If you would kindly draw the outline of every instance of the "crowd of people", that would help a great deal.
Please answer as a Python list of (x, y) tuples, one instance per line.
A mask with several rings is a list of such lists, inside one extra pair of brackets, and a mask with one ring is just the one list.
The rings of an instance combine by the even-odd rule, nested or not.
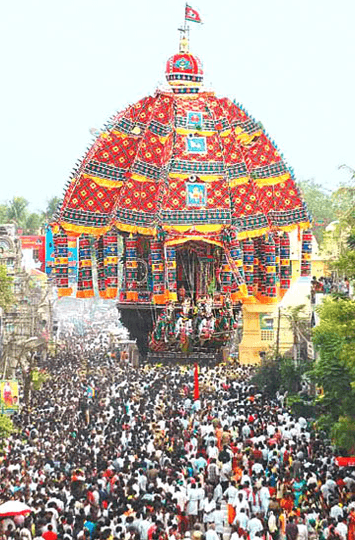
[(355, 476), (352, 469), (337, 467), (331, 444), (313, 430), (306, 418), (292, 416), (281, 393), (270, 400), (251, 384), (253, 368), (236, 365), (200, 366), (198, 397), (194, 367), (142, 365), (138, 370), (122, 364), (99, 346), (86, 345), (78, 341), (41, 365), (51, 376), (31, 397), (30, 405), (23, 404), (14, 419), (16, 429), (2, 449), (0, 471), (0, 502), (19, 500), (31, 507), (31, 513), (3, 518), (1, 540), (175, 540), (191, 538), (195, 540), (315, 540), (355, 540)]
[(326, 277), (323, 276), (318, 279), (314, 275), (311, 282), (311, 299), (314, 304), (316, 300), (316, 294), (341, 294), (348, 297), (353, 295), (352, 287), (347, 277), (345, 277), (342, 279), (336, 279), (330, 276)]

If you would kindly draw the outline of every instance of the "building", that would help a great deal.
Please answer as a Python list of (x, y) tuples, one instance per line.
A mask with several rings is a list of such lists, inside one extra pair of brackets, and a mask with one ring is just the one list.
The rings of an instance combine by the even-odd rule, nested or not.
[[(35, 259), (44, 261), (44, 237), (30, 237), (30, 240), (23, 240), (25, 258), (21, 246), (21, 237), (17, 236), (15, 224), (0, 225), (0, 263), (6, 266), (7, 272), (13, 279), (13, 284), (15, 300), (9, 311), (1, 313), (1, 361), (0, 365), (1, 373), (9, 377), (13, 377), (20, 365), (25, 366), (29, 355), (36, 353), (41, 348), (45, 347), (51, 328), (51, 318), (50, 285), (46, 275), (38, 269), (34, 268)], [(23, 265), (24, 259), (28, 264), (28, 269)]]
[(21, 234), (20, 239), (23, 261), (23, 263), (26, 269), (31, 268), (38, 268), (41, 272), (45, 272), (45, 235), (40, 235), (22, 236)]

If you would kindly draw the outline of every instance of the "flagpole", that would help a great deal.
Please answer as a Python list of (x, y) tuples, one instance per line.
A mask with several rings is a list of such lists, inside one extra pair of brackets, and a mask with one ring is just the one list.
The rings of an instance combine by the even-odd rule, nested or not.
[(187, 37), (188, 41), (190, 39), (189, 32), (189, 26), (187, 24), (186, 13), (188, 5), (186, 1), (185, 5), (184, 22), (184, 37)]
[[(189, 28), (187, 25), (186, 13), (188, 5), (186, 1), (185, 7), (184, 18), (184, 25), (178, 29), (180, 32), (180, 47), (183, 40), (185, 40), (186, 37), (187, 39), (187, 43), (189, 40)], [(182, 48), (180, 51), (181, 52), (182, 52)], [(185, 51), (183, 51), (183, 52), (187, 52)]]

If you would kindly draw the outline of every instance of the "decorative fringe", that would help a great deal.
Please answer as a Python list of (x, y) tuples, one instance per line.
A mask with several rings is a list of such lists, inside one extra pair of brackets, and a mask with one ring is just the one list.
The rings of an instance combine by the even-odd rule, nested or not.
[(262, 285), (264, 282), (263, 276), (262, 255), (262, 251), (261, 246), (262, 242), (262, 238), (259, 237), (254, 239), (253, 244), (254, 242), (254, 277), (253, 282), (254, 280), (253, 292), (261, 294), (262, 292)]
[(276, 277), (276, 284), (279, 285), (280, 283), (280, 237), (278, 233), (277, 232), (273, 234), (273, 238), (275, 245), (275, 257)]
[(280, 239), (280, 290), (288, 290), (290, 286), (291, 278), (290, 253), (290, 242), (288, 233), (284, 232)]
[(269, 234), (265, 236), (263, 244), (264, 259), (265, 285), (265, 291), (264, 296), (270, 299), (273, 299), (277, 297), (276, 278), (276, 266), (275, 243), (272, 234)]
[(232, 281), (232, 274), (228, 259), (226, 252), (226, 250), (224, 250), (222, 256), (222, 268), (220, 277), (221, 283), (221, 292), (224, 294), (231, 293)]
[(137, 256), (137, 235), (131, 235), (125, 238), (125, 276), (126, 298), (127, 301), (138, 301), (137, 282), (137, 271), (138, 267)]
[(106, 293), (105, 298), (110, 299), (117, 297), (118, 287), (118, 246), (117, 233), (112, 231), (111, 231), (103, 237), (104, 259), (105, 281), (105, 285)]
[(254, 284), (254, 242), (251, 240), (245, 240), (242, 242), (243, 254), (243, 265), (245, 280), (249, 296), (253, 296)]
[(151, 261), (153, 284), (153, 302), (156, 304), (165, 304), (166, 300), (165, 289), (164, 269), (163, 252), (163, 245), (162, 241), (155, 239), (151, 239), (150, 245), (151, 249)]
[(82, 290), (78, 290), (76, 294), (76, 297), (79, 298), (90, 298), (95, 296), (94, 291), (95, 290), (85, 290), (87, 291)]
[(176, 250), (174, 246), (167, 246), (165, 249), (165, 261), (167, 272), (167, 286), (168, 284), (167, 299), (169, 301), (176, 301), (177, 297), (177, 291), (176, 268)]
[(248, 295), (248, 291), (245, 282), (245, 278), (243, 264), (243, 256), (240, 244), (235, 229), (231, 229), (230, 232), (230, 239), (229, 248), (225, 244), (225, 251), (229, 267), (232, 273), (232, 279), (231, 286), (232, 298), (243, 297)]
[(79, 259), (78, 280), (78, 284), (76, 298), (88, 298), (94, 296), (93, 282), (92, 273), (92, 268), (91, 251), (90, 238), (86, 235), (82, 235), (79, 239)]
[(309, 230), (304, 230), (302, 237), (302, 247), (301, 270), (301, 276), (311, 276), (311, 267), (312, 245), (312, 232)]
[(66, 234), (61, 231), (53, 235), (54, 250), (55, 258), (55, 279), (59, 297), (65, 296), (69, 296), (72, 294), (72, 290), (69, 286), (69, 275), (68, 252), (68, 238)]
[(106, 286), (105, 282), (106, 274), (105, 276), (104, 255), (104, 244), (103, 237), (99, 237), (95, 242), (96, 261), (97, 269), (97, 280), (99, 296), (103, 298), (107, 297), (106, 296)]
[(68, 287), (69, 288), (58, 288), (57, 291), (58, 297), (72, 296), (71, 295), (73, 291), (72, 288)]

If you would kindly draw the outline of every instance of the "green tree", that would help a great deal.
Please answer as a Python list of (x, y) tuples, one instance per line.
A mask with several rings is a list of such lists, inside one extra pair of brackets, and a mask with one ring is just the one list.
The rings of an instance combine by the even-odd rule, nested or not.
[(4, 204), (0, 204), (0, 223), (2, 224), (6, 223), (8, 218), (6, 217), (8, 216), (7, 211), (8, 210), (6, 205)]
[(8, 276), (5, 265), (0, 265), (0, 306), (4, 311), (8, 311), (11, 306), (14, 302), (14, 297), (12, 284), (13, 280), (11, 276)]
[(348, 279), (353, 280), (355, 279), (355, 250), (349, 249), (339, 256), (339, 257), (336, 261), (331, 264), (332, 268), (337, 270), (339, 274), (348, 277)]
[(262, 390), (264, 394), (270, 397), (275, 396), (276, 392), (280, 389), (282, 382), (281, 378), (280, 363), (273, 359), (267, 359), (258, 369), (256, 373), (253, 377), (251, 381), (253, 385)]
[(14, 429), (12, 421), (9, 417), (3, 414), (0, 414), (0, 445), (1, 447), (4, 443), (4, 439), (5, 439), (10, 436)]
[(328, 297), (318, 309), (320, 317), (320, 322), (313, 330), (313, 340), (323, 355), (328, 356), (332, 355), (340, 358), (351, 372), (352, 377), (355, 381), (355, 301), (348, 299), (341, 299)]
[(283, 314), (288, 321), (293, 335), (293, 357), (296, 363), (300, 357), (300, 345), (302, 340), (310, 338), (310, 316), (305, 312), (306, 304), (296, 306), (287, 308)]
[(24, 225), (23, 230), (24, 234), (33, 235), (37, 235), (40, 230), (43, 224), (43, 220), (41, 216), (36, 213), (32, 213), (28, 215)]
[(61, 201), (60, 197), (58, 197), (54, 196), (48, 200), (47, 206), (45, 212), (43, 212), (43, 217), (45, 224), (50, 223)]
[(305, 366), (296, 366), (292, 358), (281, 356), (278, 359), (272, 351), (267, 359), (258, 369), (253, 377), (251, 382), (266, 395), (274, 398), (277, 391), (281, 389), (291, 394), (293, 394), (300, 391), (302, 376), (305, 371)]
[(338, 220), (343, 220), (345, 226), (355, 227), (355, 170), (346, 165), (342, 165), (339, 169), (346, 169), (349, 173), (349, 178), (347, 182), (342, 182), (337, 190), (332, 195), (332, 203)]
[(353, 426), (351, 431), (355, 431), (355, 302), (349, 299), (330, 298), (326, 299), (318, 310), (320, 317), (320, 322), (313, 330), (313, 341), (318, 352), (318, 356), (312, 374), (317, 385), (324, 390), (319, 402), (324, 416), (331, 425), (331, 435), (338, 446), (348, 451), (352, 448), (347, 442), (343, 432), (346, 426)]
[(340, 275), (355, 279), (355, 187), (355, 171), (351, 168), (347, 166), (341, 166), (349, 171), (350, 175), (348, 182), (342, 184), (332, 195), (333, 204), (337, 215), (337, 225), (331, 236), (331, 241), (336, 243), (338, 256), (332, 264), (333, 269), (337, 270)]
[(47, 221), (43, 213), (29, 212), (28, 207), (28, 201), (23, 197), (13, 197), (13, 199), (6, 204), (6, 216), (4, 216), (4, 221), (14, 222), (20, 230), (22, 228), (23, 233), (28, 235), (37, 234)]
[(332, 438), (336, 441), (337, 445), (340, 449), (353, 455), (355, 448), (355, 424), (351, 418), (347, 417), (340, 417), (338, 422), (333, 425), (331, 429), (331, 434)]
[(28, 215), (28, 201), (23, 197), (13, 197), (13, 199), (7, 203), (7, 220), (13, 222), (20, 228), (25, 228), (26, 222)]
[(336, 214), (334, 204), (331, 193), (324, 190), (321, 184), (316, 183), (313, 179), (299, 182), (299, 186), (301, 189), (314, 223), (313, 232), (319, 244), (322, 242), (325, 229), (329, 223), (336, 219)]

